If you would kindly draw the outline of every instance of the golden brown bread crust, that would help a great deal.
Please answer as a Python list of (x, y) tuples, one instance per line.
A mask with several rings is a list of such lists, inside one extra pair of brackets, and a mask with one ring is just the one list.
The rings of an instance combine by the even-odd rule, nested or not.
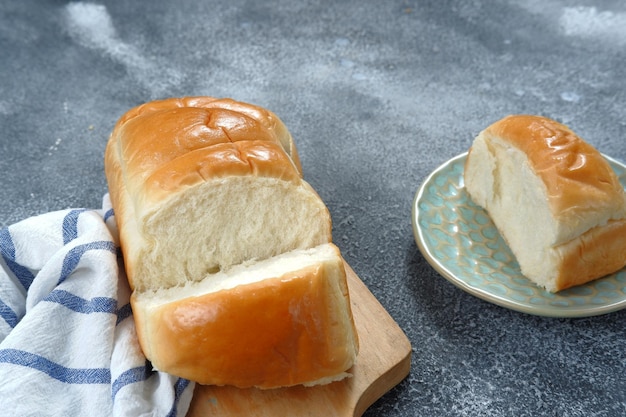
[(194, 150), (180, 156), (164, 164), (145, 179), (144, 189), (152, 202), (163, 200), (171, 196), (172, 192), (207, 180), (221, 177), (253, 175), (259, 177), (271, 177), (286, 181), (298, 182), (302, 179), (291, 161), (278, 144), (260, 140), (219, 143)]
[[(331, 375), (340, 375), (352, 366), (358, 347), (358, 339), (353, 338), (356, 330), (352, 317), (345, 314), (345, 309), (350, 303), (344, 267), (339, 256), (335, 265), (324, 264), (293, 271), (281, 276), (167, 304), (150, 311), (135, 307), (134, 312), (142, 347), (153, 358), (153, 365), (159, 369), (168, 369), (171, 373), (203, 384), (236, 386), (242, 388), (255, 386), (264, 389), (289, 386), (321, 380)], [(141, 305), (133, 295), (133, 305)], [(160, 324), (149, 329), (150, 323)]]
[(583, 284), (604, 276), (618, 271), (626, 265), (626, 220), (614, 220), (605, 225), (591, 229), (579, 238), (560, 246), (556, 249), (562, 258), (556, 283), (557, 291)]
[[(105, 152), (108, 165), (116, 167), (124, 173), (123, 183), (131, 196), (148, 196), (154, 199), (168, 195), (168, 191), (177, 186), (168, 182), (167, 174), (159, 171), (172, 172), (172, 165), (181, 170), (177, 174), (178, 181), (184, 173), (188, 173), (185, 183), (189, 185), (203, 181), (202, 170), (207, 170), (208, 162), (199, 167), (199, 163), (193, 160), (212, 153), (215, 145), (230, 143), (238, 145), (240, 150), (251, 148), (237, 142), (254, 140), (278, 145), (290, 158), (282, 158), (284, 162), (291, 165), (295, 172), (288, 175), (302, 177), (299, 159), (291, 137), (284, 125), (273, 113), (254, 106), (227, 99), (219, 100), (207, 97), (176, 98), (146, 103), (130, 110), (116, 123)], [(211, 163), (218, 162), (219, 155), (210, 155)], [(251, 160), (261, 160), (263, 155), (250, 155)], [(262, 175), (273, 176), (275, 171), (266, 172), (258, 171)], [(232, 153), (222, 153), (223, 158), (233, 158)], [(247, 155), (242, 153), (241, 159), (246, 163)], [(290, 168), (280, 167), (284, 174)], [(228, 166), (228, 161), (223, 161), (222, 167)], [(264, 164), (267, 170), (273, 164)], [(166, 192), (157, 193), (159, 187)]]
[(556, 216), (565, 215), (571, 218), (579, 216), (590, 210), (597, 210), (598, 205), (610, 207), (623, 201), (623, 188), (614, 172), (597, 149), (584, 141), (566, 126), (548, 118), (531, 115), (510, 115), (492, 124), (485, 130), (487, 134), (505, 139), (525, 153), (533, 170), (541, 177), (547, 188), (550, 204)]
[[(251, 132), (255, 134), (258, 140), (267, 140), (279, 143), (294, 162), (298, 170), (302, 172), (300, 161), (292, 138), (287, 128), (273, 112), (260, 107), (226, 98), (220, 99), (202, 96), (197, 97), (171, 98), (144, 103), (126, 112), (117, 122), (112, 135), (121, 137), (122, 144), (125, 154), (137, 154), (136, 158), (146, 158), (147, 166), (139, 164), (137, 168), (140, 175), (147, 168), (147, 176), (152, 167), (157, 167), (168, 160), (198, 148), (226, 141), (248, 140)], [(161, 136), (178, 138), (177, 140), (165, 143), (157, 140)], [(161, 143), (162, 149), (154, 149), (154, 140)], [(186, 126), (184, 133), (178, 128), (182, 125)], [(138, 162), (131, 162), (132, 158), (127, 162), (132, 165)], [(133, 132), (137, 128), (141, 132)]]
[[(120, 118), (111, 135), (105, 153), (105, 167), (111, 201), (116, 215), (127, 276), (133, 293), (131, 299), (138, 337), (145, 354), (158, 369), (202, 383), (244, 386), (274, 387), (342, 379), (357, 356), (358, 338), (351, 313), (344, 266), (339, 250), (333, 245), (330, 215), (327, 208), (312, 187), (303, 180), (299, 159), (289, 132), (274, 114), (261, 108), (227, 99), (193, 97), (150, 102), (132, 109)], [(231, 289), (178, 299), (166, 289), (185, 287), (197, 289), (193, 284), (230, 273), (233, 266), (257, 266), (261, 261), (311, 248), (317, 254), (318, 245), (332, 248), (334, 262), (313, 257), (319, 264), (253, 283), (240, 284)], [(159, 297), (174, 296), (155, 310), (150, 297), (157, 290)], [(252, 272), (263, 277), (269, 272), (262, 266)]]

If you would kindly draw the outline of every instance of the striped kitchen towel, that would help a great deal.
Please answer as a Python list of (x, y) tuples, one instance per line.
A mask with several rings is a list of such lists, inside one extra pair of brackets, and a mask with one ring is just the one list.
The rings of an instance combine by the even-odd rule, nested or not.
[(154, 370), (142, 354), (136, 335), (129, 302), (130, 291), (123, 270), (114, 215), (107, 195), (103, 200), (103, 208), (96, 210), (66, 210), (42, 214), (0, 229), (0, 416), (184, 416), (188, 410), (194, 387), (194, 383)]

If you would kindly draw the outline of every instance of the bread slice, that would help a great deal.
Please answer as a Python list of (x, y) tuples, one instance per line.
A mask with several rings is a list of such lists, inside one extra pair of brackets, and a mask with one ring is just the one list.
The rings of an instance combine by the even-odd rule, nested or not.
[[(120, 231), (120, 240), (126, 271), (133, 294), (131, 302), (137, 323), (138, 335), (146, 356), (161, 370), (208, 384), (221, 384), (274, 387), (287, 383), (300, 384), (341, 377), (355, 359), (358, 341), (346, 292), (346, 277), (338, 250), (321, 249), (332, 244), (331, 219), (328, 209), (314, 189), (303, 178), (299, 159), (291, 136), (277, 115), (249, 104), (207, 97), (192, 97), (151, 102), (130, 110), (116, 124), (106, 148), (105, 167), (111, 199)], [(275, 347), (288, 362), (301, 368), (292, 371), (293, 377), (283, 378), (277, 373), (257, 373), (244, 380), (233, 370), (231, 375), (208, 365), (213, 358), (198, 359), (217, 347), (216, 340), (227, 339), (230, 331), (241, 334), (252, 331), (243, 320), (230, 330), (225, 322), (215, 326), (205, 316), (206, 332), (198, 331), (197, 326), (182, 326), (171, 334), (177, 339), (167, 343), (158, 329), (165, 331), (168, 322), (190, 318), (181, 306), (202, 303), (234, 303), (233, 294), (238, 294), (241, 311), (253, 312), (245, 298), (267, 290), (269, 295), (260, 308), (271, 312), (273, 293), (276, 310), (283, 306), (288, 293), (279, 288), (303, 284), (308, 281), (315, 282), (320, 292), (307, 294), (311, 314), (302, 319), (311, 331), (320, 326), (308, 339), (344, 332), (343, 338), (327, 339), (339, 343), (331, 350), (321, 342)], [(233, 360), (253, 369), (263, 356), (248, 342), (242, 349), (248, 353), (248, 360), (231, 345)], [(246, 275), (241, 289), (216, 292), (208, 289), (232, 275), (229, 284), (238, 283), (240, 274)], [(272, 335), (283, 323), (261, 319), (258, 330)], [(319, 366), (315, 372), (308, 372), (301, 363), (308, 360), (314, 363), (332, 362), (333, 366)], [(325, 308), (332, 312), (323, 321), (312, 312)], [(189, 311), (214, 313), (211, 306), (189, 307)], [(314, 249), (326, 255), (319, 258), (301, 252)], [(191, 293), (197, 289), (204, 295), (189, 303)], [(154, 307), (153, 298), (162, 300), (158, 309)], [(195, 332), (203, 333), (207, 338), (197, 340)], [(293, 307), (300, 309), (304, 301), (294, 302)], [(306, 336), (293, 334), (304, 342)], [(333, 356), (342, 351), (346, 356)], [(229, 320), (226, 314), (219, 320)]]
[[(284, 152), (275, 144), (255, 140), (223, 143), (192, 151), (162, 165), (139, 184), (134, 184), (128, 179), (112, 180), (113, 189), (126, 190), (112, 198), (116, 213), (122, 212), (120, 229), (124, 244), (125, 258), (132, 261), (127, 265), (134, 288), (140, 291), (159, 285), (167, 287), (201, 279), (206, 275), (252, 259), (264, 259), (293, 249), (313, 247), (331, 240), (331, 225), (330, 216), (326, 206), (309, 184), (302, 180)], [(122, 167), (118, 153), (110, 152), (109, 167)], [(126, 172), (133, 171), (127, 161)]]
[(493, 124), (480, 133), (473, 142), (466, 161), (464, 176), (465, 187), (474, 202), (486, 210), (518, 261), (523, 274), (538, 285), (552, 292), (588, 282), (618, 270), (626, 265), (626, 197), (623, 187), (608, 163), (598, 151), (580, 138), (566, 126), (548, 118), (529, 115), (511, 115)]
[(133, 294), (133, 310), (142, 347), (156, 368), (205, 384), (268, 388), (305, 384), (328, 383), (349, 375), (345, 371), (352, 366), (358, 350), (350, 309), (343, 262), (336, 245), (326, 244), (310, 249), (296, 250), (261, 261), (236, 266), (227, 271), (214, 274), (210, 279), (170, 288)]

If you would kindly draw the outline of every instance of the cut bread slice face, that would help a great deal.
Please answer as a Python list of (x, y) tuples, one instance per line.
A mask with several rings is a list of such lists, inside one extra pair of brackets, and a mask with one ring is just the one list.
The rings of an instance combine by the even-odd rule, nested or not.
[(618, 270), (626, 265), (626, 196), (622, 185), (608, 163), (597, 150), (585, 142), (564, 125), (542, 116), (514, 115), (505, 118), (488, 127), (475, 138), (467, 158), (464, 175), (465, 188), (474, 202), (485, 209), (515, 256), (524, 275), (541, 287), (553, 292), (591, 281)]
[[(174, 286), (201, 279), (208, 273), (218, 271), (249, 260), (263, 259), (296, 249), (313, 247), (332, 240), (330, 215), (326, 206), (314, 189), (304, 180), (283, 150), (275, 143), (260, 141), (236, 141), (217, 144), (185, 154), (161, 166), (142, 181), (136, 193), (122, 192), (115, 195), (116, 213), (123, 212), (121, 234), (125, 259), (130, 260), (126, 267), (132, 287), (139, 291), (150, 288)], [(115, 153), (110, 152), (112, 166), (121, 164)]]
[(167, 369), (173, 374), (205, 384), (268, 388), (301, 384), (312, 385), (331, 382), (346, 377), (358, 350), (358, 341), (350, 310), (345, 268), (338, 248), (332, 244), (324, 244), (310, 249), (296, 250), (260, 261), (244, 263), (205, 277), (202, 281), (189, 283), (183, 286), (133, 293), (132, 304), (142, 348), (157, 369)]

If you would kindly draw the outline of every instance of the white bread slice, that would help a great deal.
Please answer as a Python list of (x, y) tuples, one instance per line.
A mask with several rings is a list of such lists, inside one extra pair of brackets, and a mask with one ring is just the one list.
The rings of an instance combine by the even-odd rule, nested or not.
[[(218, 144), (188, 153), (164, 165), (141, 184), (136, 186), (136, 191), (121, 193), (114, 203), (117, 215), (121, 211), (127, 215), (122, 218), (121, 235), (124, 243), (125, 259), (133, 260), (127, 265), (134, 288), (140, 291), (157, 286), (166, 287), (183, 284), (191, 280), (203, 279), (205, 275), (250, 260), (267, 258), (293, 249), (313, 247), (331, 240), (330, 216), (325, 205), (309, 184), (302, 180), (288, 158), (275, 144), (258, 141), (238, 141)], [(115, 153), (111, 153), (111, 166), (115, 166)], [(120, 182), (120, 187), (132, 188), (127, 183)]]
[(538, 285), (552, 292), (585, 283), (621, 269), (626, 263), (626, 196), (617, 176), (600, 153), (565, 126), (549, 118), (527, 115), (512, 115), (492, 124), (475, 138), (466, 161), (464, 177), (465, 186), (473, 201), (486, 210), (518, 261), (523, 274)]
[(349, 375), (346, 371), (352, 366), (358, 350), (350, 309), (343, 262), (338, 249), (331, 243), (310, 249), (296, 250), (265, 260), (236, 266), (227, 271), (216, 273), (209, 279), (181, 286), (133, 294), (133, 309), (142, 348), (157, 369), (168, 369), (171, 373), (205, 384), (268, 388), (302, 384), (311, 385), (331, 382)]
[[(330, 213), (320, 197), (302, 177), (302, 171), (295, 146), (288, 131), (276, 115), (258, 107), (226, 99), (218, 100), (207, 96), (150, 102), (130, 110), (117, 123), (108, 142), (105, 154), (105, 167), (111, 199), (120, 231), (120, 240), (126, 271), (133, 294), (131, 304), (136, 315), (138, 333), (145, 355), (162, 370), (208, 384), (216, 383), (235, 385), (241, 383), (234, 374), (218, 374), (195, 363), (185, 363), (191, 352), (169, 349), (166, 361), (155, 346), (164, 344), (162, 338), (150, 336), (169, 319), (168, 314), (185, 314), (183, 309), (164, 306), (158, 310), (170, 313), (148, 313), (141, 302), (143, 295), (161, 291), (180, 295), (175, 288), (197, 288), (194, 283), (210, 286), (232, 270), (279, 257), (287, 266), (280, 270), (282, 276), (305, 272), (314, 280), (335, 280), (334, 286), (346, 287), (343, 265), (330, 267), (325, 257), (316, 268), (310, 257), (296, 258), (309, 266), (304, 269), (280, 255), (329, 245), (332, 241)], [(347, 369), (341, 367), (352, 363), (358, 342), (351, 316), (350, 303), (328, 294), (330, 287), (310, 296), (311, 308), (320, 308), (333, 300), (337, 316), (323, 326), (340, 324), (345, 335), (337, 349), (352, 356), (335, 361), (339, 368), (320, 367), (321, 372), (300, 372), (289, 383), (302, 384), (344, 376)], [(334, 354), (320, 343), (303, 350), (301, 361)], [(259, 380), (247, 379), (247, 385), (274, 387), (287, 380), (277, 373)], [(223, 335), (213, 334), (192, 348), (200, 352), (209, 350)], [(222, 296), (229, 298), (232, 292), (223, 292), (202, 298), (213, 303)], [(276, 280), (259, 278), (259, 284), (246, 284), (260, 289)], [(249, 269), (261, 277), (270, 278), (263, 267)], [(281, 324), (265, 321), (267, 333)], [(285, 295), (276, 294), (277, 307), (283, 303)], [(171, 298), (171, 305), (186, 305), (183, 301)], [(255, 357), (253, 347), (247, 346), (251, 362)], [(309, 316), (311, 326), (316, 325), (316, 316)], [(247, 360), (239, 355), (238, 359), (245, 365)], [(176, 337), (184, 341), (184, 331)], [(342, 257), (337, 250), (334, 261)], [(282, 352), (287, 356), (297, 352)]]

